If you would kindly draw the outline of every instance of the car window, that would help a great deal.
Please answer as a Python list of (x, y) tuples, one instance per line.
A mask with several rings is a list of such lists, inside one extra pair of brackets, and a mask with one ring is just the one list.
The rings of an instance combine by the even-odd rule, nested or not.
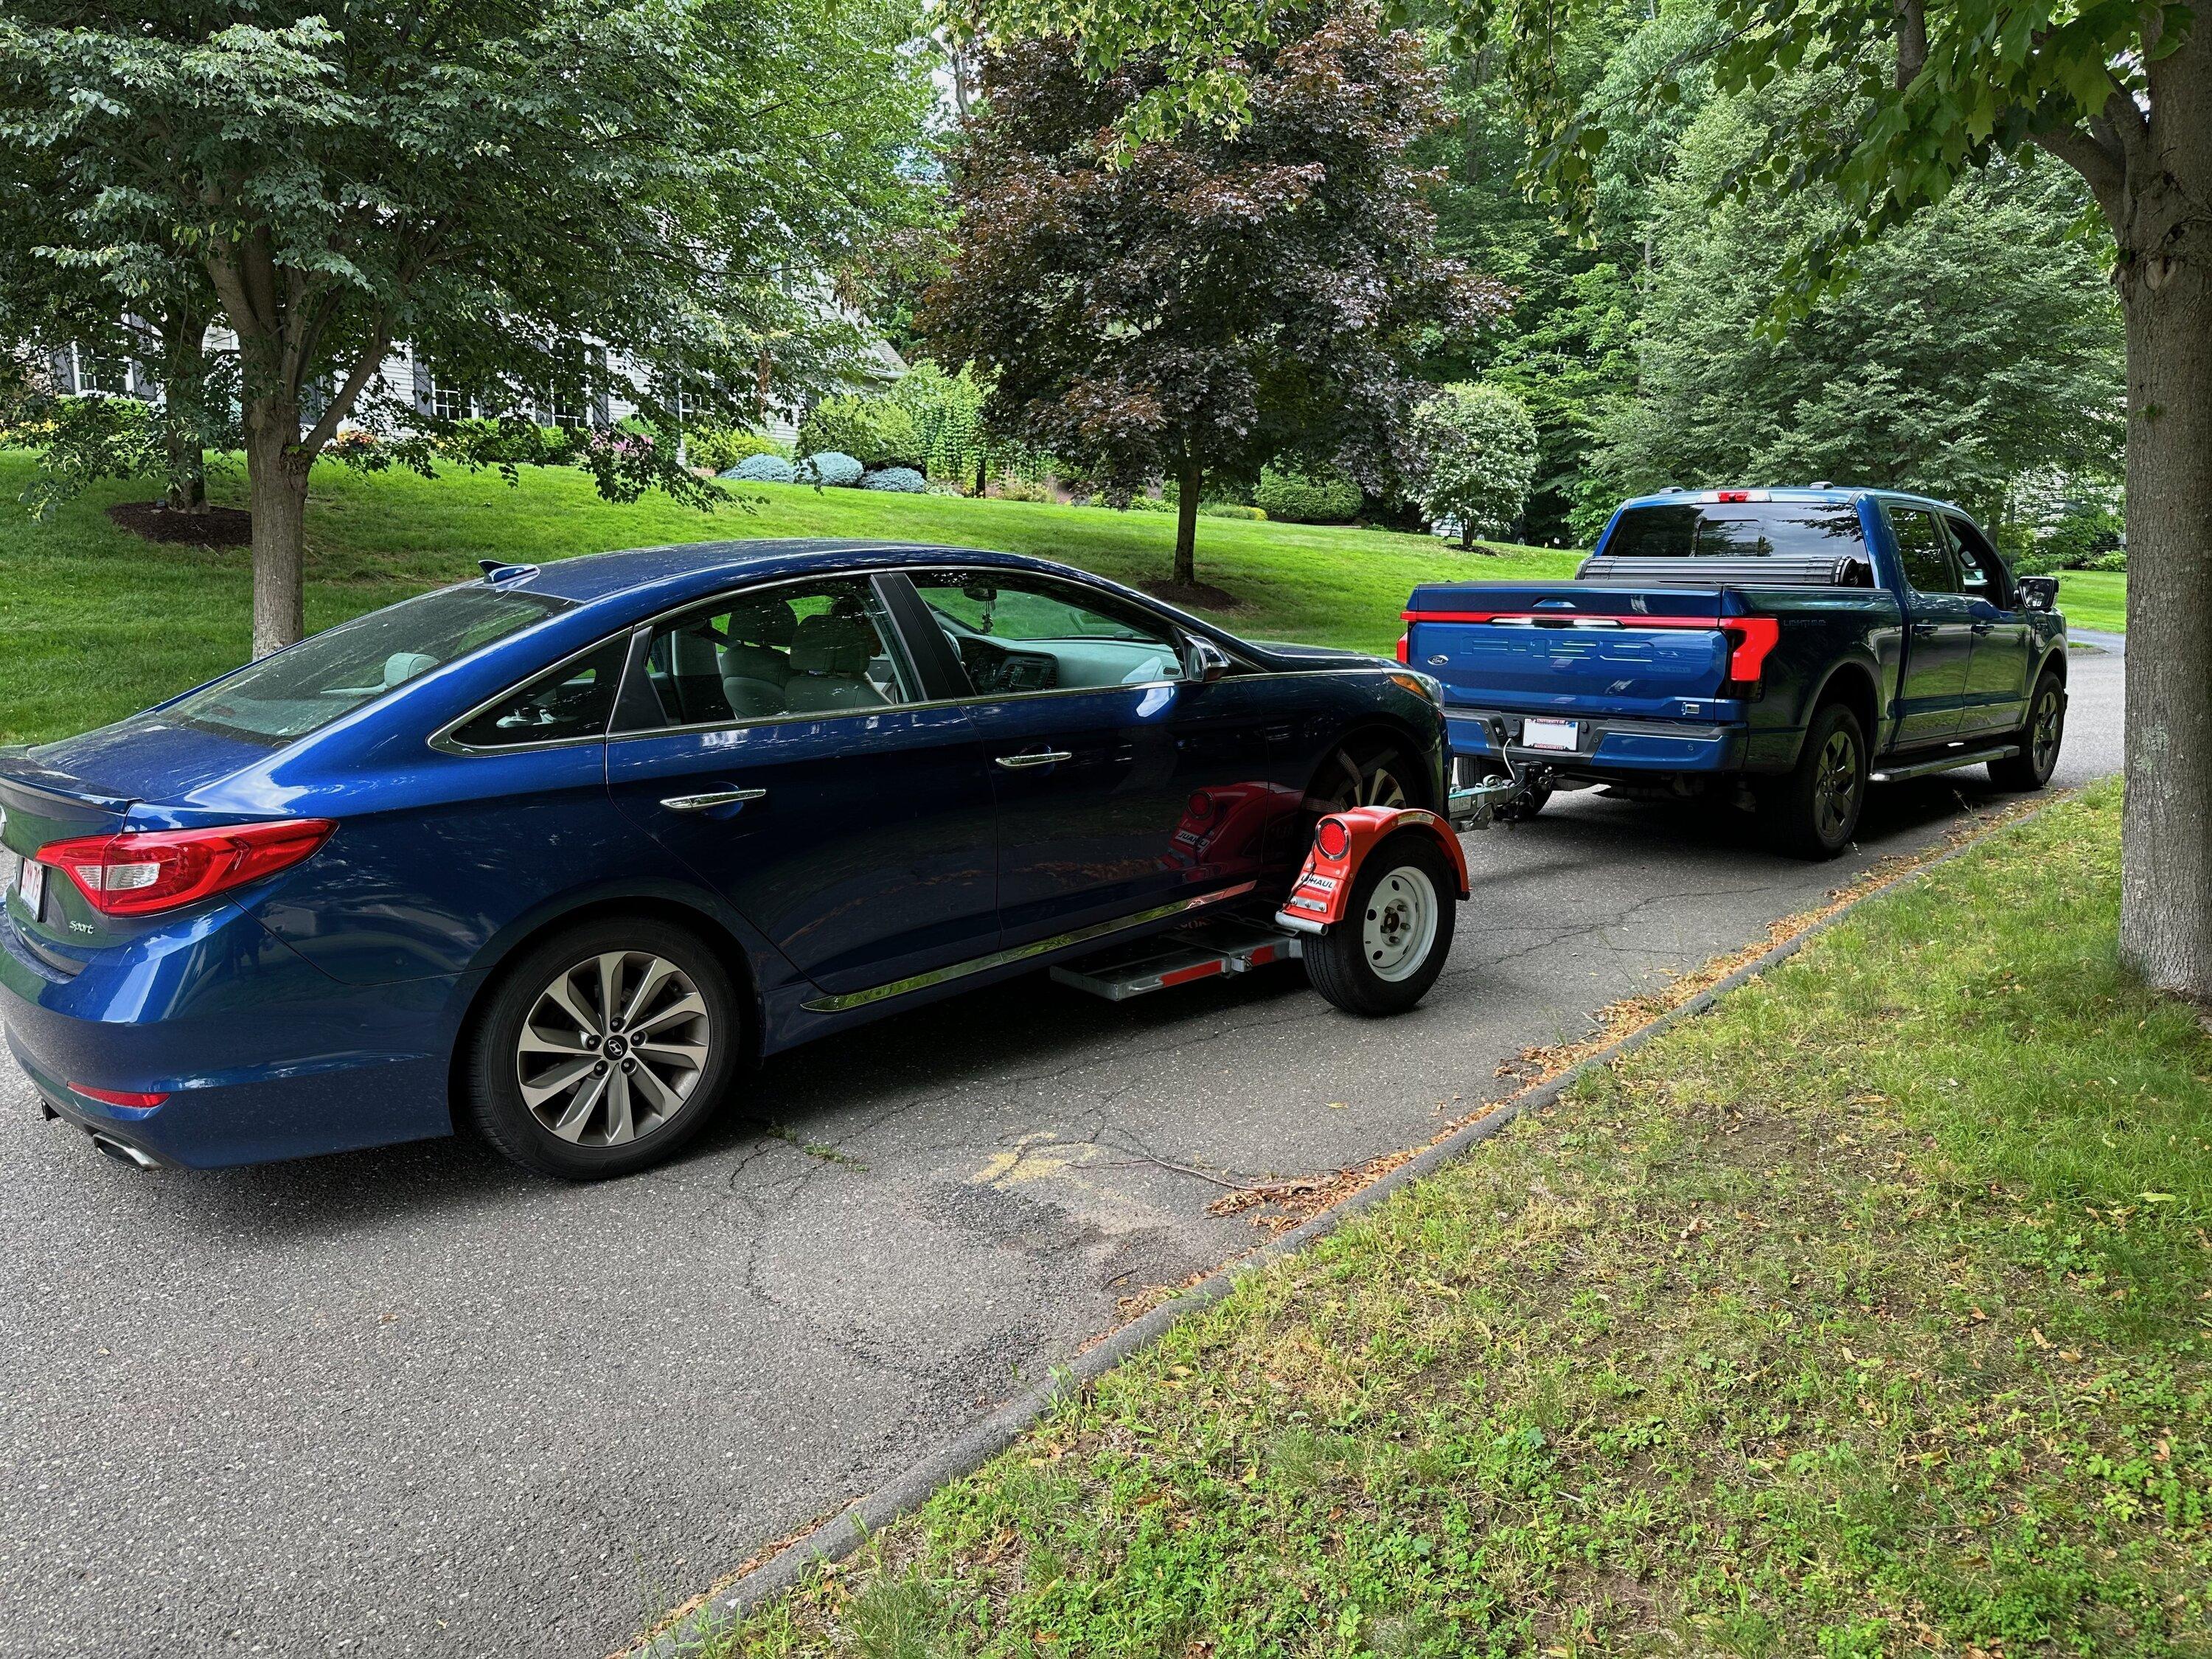
[(1954, 555), (1960, 566), (1961, 592), (2002, 605), (2005, 602), (2006, 583), (2002, 557), (1975, 526), (1956, 514), (1942, 514), (1943, 526), (1949, 533)]
[(653, 702), (664, 724), (696, 726), (878, 709), (916, 700), (911, 679), (871, 584), (859, 578), (778, 586), (720, 599), (656, 629), (646, 654), (645, 669)]
[(450, 734), (450, 741), (467, 748), (499, 748), (605, 735), (628, 655), (630, 635), (627, 633), (599, 647), (586, 655), (548, 672), (471, 718)]
[(1897, 542), (1905, 580), (1914, 591), (1928, 595), (1960, 592), (1948, 544), (1933, 514), (1925, 509), (1888, 507), (1887, 516)]
[(167, 710), (169, 715), (250, 738), (284, 742), (306, 735), (412, 679), (568, 607), (568, 602), (526, 592), (504, 591), (474, 583), (417, 596), (337, 625), (187, 696)]
[(1027, 574), (987, 571), (914, 573), (913, 584), (953, 645), (971, 684), (980, 695), (1105, 688), (1154, 684), (1183, 678), (1180, 638), (1164, 620), (1080, 586)]
[(1863, 532), (1856, 507), (1850, 503), (1717, 503), (1685, 502), (1628, 507), (1620, 513), (1602, 551), (1608, 556), (1626, 558), (1751, 557), (1781, 556), (1865, 556)]

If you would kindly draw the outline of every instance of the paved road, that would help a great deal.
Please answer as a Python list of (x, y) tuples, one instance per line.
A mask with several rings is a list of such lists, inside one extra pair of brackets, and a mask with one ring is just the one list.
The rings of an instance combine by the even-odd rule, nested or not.
[[(1290, 969), (1113, 1006), (1033, 979), (909, 1015), (770, 1064), (757, 1097), (676, 1168), (597, 1189), (545, 1185), (454, 1141), (246, 1171), (142, 1176), (97, 1158), (79, 1134), (41, 1121), (13, 1073), (0, 1086), (0, 1214), (9, 1281), (0, 1310), (0, 1654), (139, 1656), (219, 1653), (599, 1656), (733, 1560), (873, 1486), (1113, 1322), (1116, 1298), (1218, 1262), (1254, 1242), (1249, 1222), (1205, 1214), (1219, 1188), (1170, 1164), (1250, 1177), (1328, 1170), (1431, 1135), (1440, 1118), (1494, 1093), (1499, 1060), (1587, 1030), (1592, 1009), (1747, 940), (1881, 856), (1929, 842), (1989, 794), (1975, 775), (1879, 791), (1852, 855), (1817, 869), (1768, 856), (1732, 815), (1559, 797), (1535, 824), (1469, 839), (1477, 884), (1447, 977), (1414, 1015), (1378, 1024), (1337, 1016)], [(2117, 766), (2120, 657), (2079, 657), (2063, 781)]]

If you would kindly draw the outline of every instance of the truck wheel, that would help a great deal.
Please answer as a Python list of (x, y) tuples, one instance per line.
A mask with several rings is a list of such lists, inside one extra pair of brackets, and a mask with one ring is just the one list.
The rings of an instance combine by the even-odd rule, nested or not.
[(2062, 744), (2067, 699), (2063, 684), (2057, 674), (2046, 671), (2039, 678), (2030, 702), (2028, 721), (2011, 739), (2021, 746), (2019, 755), (1988, 763), (1987, 771), (1993, 784), (2006, 790), (2036, 791), (2045, 786), (2054, 770)]
[(1360, 864), (1343, 920), (1306, 944), (1304, 953), (1310, 981), (1326, 1000), (1345, 1012), (1369, 1018), (1400, 1012), (1416, 1005), (1440, 975), (1453, 938), (1458, 884), (1442, 848), (1424, 831), (1401, 831), (1375, 848)]
[(1771, 839), (1779, 850), (1811, 860), (1832, 860), (1850, 844), (1863, 805), (1870, 771), (1864, 734), (1854, 714), (1841, 703), (1830, 703), (1817, 711), (1793, 771), (1769, 785), (1761, 804)]
[(576, 1182), (629, 1174), (665, 1159), (704, 1126), (718, 1105), (740, 1045), (737, 1001), (726, 971), (696, 934), (656, 918), (590, 921), (532, 946), (499, 977), (475, 1024), (467, 1048), (456, 1112), (510, 1160), (540, 1173)]

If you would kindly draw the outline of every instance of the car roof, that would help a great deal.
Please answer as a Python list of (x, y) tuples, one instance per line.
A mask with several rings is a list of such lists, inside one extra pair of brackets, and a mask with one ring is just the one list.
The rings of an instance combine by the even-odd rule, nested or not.
[(789, 538), (689, 543), (620, 550), (561, 559), (539, 566), (504, 566), (483, 579), (495, 586), (520, 589), (588, 605), (602, 600), (647, 599), (653, 610), (712, 594), (736, 584), (824, 572), (917, 563), (957, 562), (1084, 575), (1063, 565), (1022, 555), (928, 544), (823, 538)]

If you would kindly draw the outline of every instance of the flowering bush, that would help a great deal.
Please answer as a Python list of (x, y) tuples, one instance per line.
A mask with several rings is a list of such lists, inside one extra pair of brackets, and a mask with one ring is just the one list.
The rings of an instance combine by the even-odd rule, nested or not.
[(1478, 537), (1504, 535), (1522, 513), (1534, 483), (1538, 440), (1528, 410), (1511, 391), (1475, 381), (1443, 386), (1413, 410), (1410, 434), (1418, 459), (1413, 494), (1438, 533), (1454, 535), (1469, 550)]
[(861, 462), (850, 455), (832, 449), (807, 455), (796, 469), (797, 480), (817, 487), (851, 487), (860, 483), (865, 470)]
[(787, 484), (795, 482), (798, 470), (788, 461), (777, 455), (764, 453), (750, 455), (719, 474), (721, 478), (750, 482)]
[(921, 473), (911, 468), (894, 466), (867, 474), (860, 480), (860, 487), (867, 489), (902, 493), (927, 493), (928, 484)]

